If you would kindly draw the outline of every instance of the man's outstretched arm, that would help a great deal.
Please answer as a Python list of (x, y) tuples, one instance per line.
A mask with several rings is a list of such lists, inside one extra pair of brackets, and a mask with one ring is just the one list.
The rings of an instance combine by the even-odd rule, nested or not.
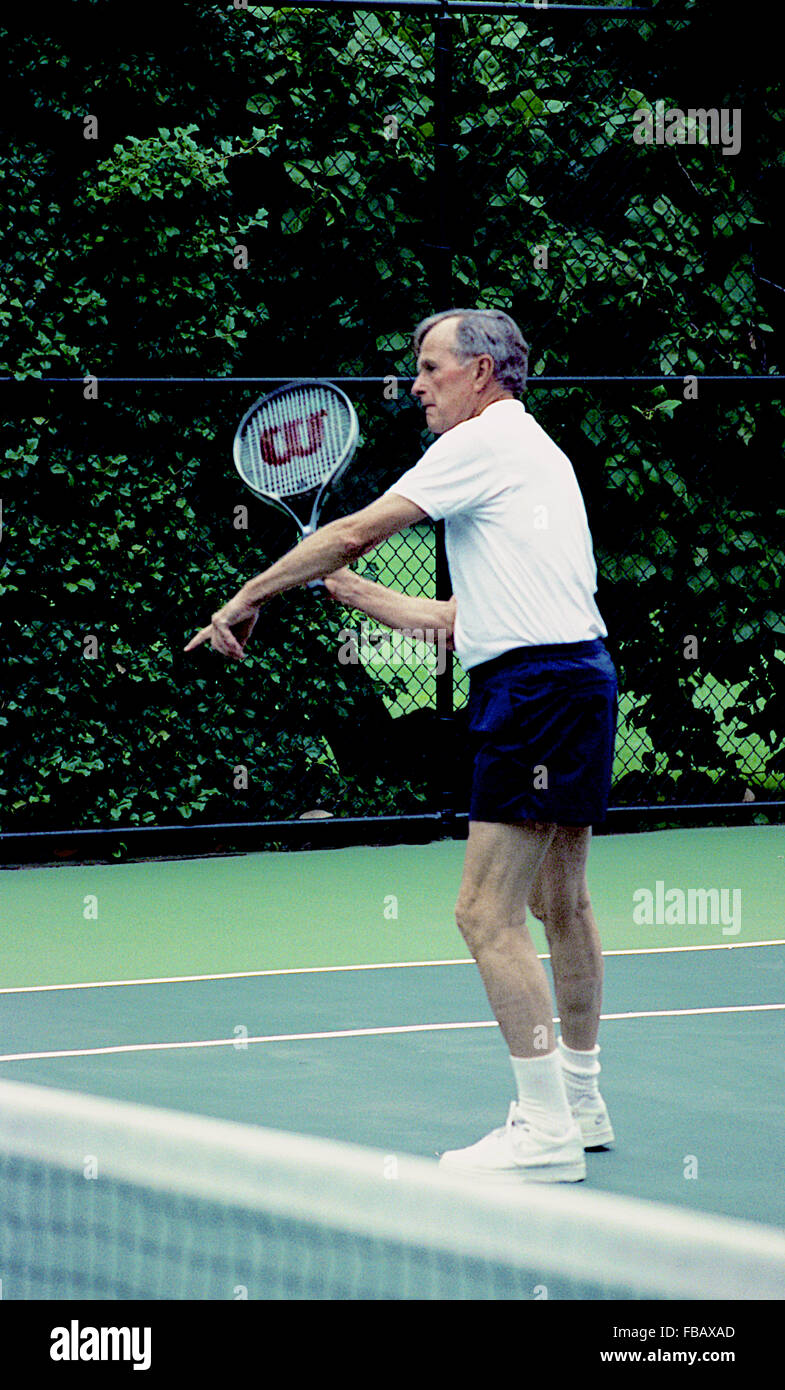
[(330, 574), (357, 559), (384, 539), (427, 517), (421, 509), (404, 497), (391, 492), (362, 510), (328, 524), (303, 541), (270, 567), (245, 584), (227, 604), (212, 616), (211, 623), (192, 638), (184, 650), (189, 651), (207, 641), (225, 656), (243, 660), (245, 645), (253, 630), (261, 606), (280, 593)]
[(359, 610), (388, 628), (422, 633), (423, 640), (435, 643), (444, 642), (448, 650), (452, 650), (456, 607), (456, 599), (436, 600), (421, 596), (409, 596), (362, 577), (347, 569), (341, 569), (325, 579), (326, 589), (336, 601), (347, 607)]

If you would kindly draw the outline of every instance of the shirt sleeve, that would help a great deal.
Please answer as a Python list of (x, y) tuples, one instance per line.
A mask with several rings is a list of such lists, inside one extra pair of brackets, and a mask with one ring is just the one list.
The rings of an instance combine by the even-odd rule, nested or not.
[(475, 507), (493, 492), (498, 491), (498, 480), (493, 478), (488, 451), (473, 437), (474, 433), (458, 425), (443, 435), (430, 446), (417, 464), (403, 475), (388, 491), (403, 496), (418, 506), (435, 521), (458, 515)]

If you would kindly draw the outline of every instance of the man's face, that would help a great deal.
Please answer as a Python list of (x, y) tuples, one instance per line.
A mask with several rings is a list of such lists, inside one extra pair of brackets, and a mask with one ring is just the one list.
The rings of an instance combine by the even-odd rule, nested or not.
[(411, 391), (425, 409), (427, 425), (434, 434), (442, 434), (457, 424), (472, 417), (476, 411), (478, 400), (476, 385), (477, 358), (470, 358), (462, 363), (454, 352), (455, 340), (458, 318), (453, 318), (440, 321), (429, 330), (422, 342), (417, 364), (417, 376)]

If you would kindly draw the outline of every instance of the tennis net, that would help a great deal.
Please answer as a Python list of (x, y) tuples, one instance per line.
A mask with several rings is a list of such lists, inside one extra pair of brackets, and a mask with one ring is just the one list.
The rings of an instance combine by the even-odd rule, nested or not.
[(5, 1299), (319, 1300), (414, 1299), (782, 1299), (785, 1294), (785, 1237), (775, 1230), (575, 1188), (540, 1185), (482, 1188), (440, 1171), (435, 1163), (324, 1140), (0, 1080), (0, 1278)]

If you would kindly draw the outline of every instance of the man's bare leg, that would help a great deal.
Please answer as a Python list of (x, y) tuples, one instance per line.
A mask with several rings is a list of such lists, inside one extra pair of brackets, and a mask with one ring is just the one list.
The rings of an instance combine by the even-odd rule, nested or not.
[(456, 920), (467, 945), (477, 963), (493, 1011), (512, 1055), (531, 1058), (555, 1048), (552, 995), (548, 979), (526, 926), (526, 902), (533, 880), (554, 836), (556, 827), (529, 822), (524, 825), (471, 822), (461, 886), (456, 907)]
[(533, 914), (543, 922), (549, 946), (556, 998), (563, 1040), (568, 1047), (579, 1050), (591, 1050), (597, 1043), (603, 984), (603, 956), (586, 877), (586, 868), (591, 838), (591, 827), (561, 827), (557, 828), (529, 891), (528, 904)]
[(590, 828), (558, 827), (529, 892), (528, 903), (533, 914), (543, 922), (549, 946), (561, 1032), (558, 1046), (570, 1108), (579, 1123), (586, 1148), (602, 1147), (613, 1142), (615, 1133), (599, 1089), (600, 1050), (597, 1044), (602, 997), (604, 967), (601, 945), (587, 884), (586, 867), (591, 837)]
[(483, 1176), (542, 1181), (581, 1181), (586, 1171), (581, 1132), (571, 1112), (553, 1026), (553, 1003), (549, 981), (526, 926), (526, 902), (535, 877), (554, 837), (556, 826), (529, 821), (522, 824), (471, 822), (462, 882), (456, 909), (457, 922), (478, 966), (492, 1008), (509, 1049), (519, 1099), (510, 1106), (507, 1125), (465, 1149), (443, 1153), (440, 1163), (453, 1171)]

